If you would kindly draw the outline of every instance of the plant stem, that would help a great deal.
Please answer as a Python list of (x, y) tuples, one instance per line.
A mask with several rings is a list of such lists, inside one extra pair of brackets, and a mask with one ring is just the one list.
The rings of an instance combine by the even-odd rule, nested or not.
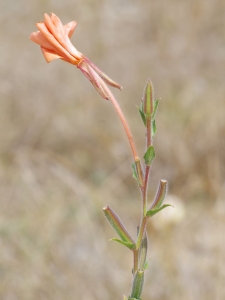
[[(143, 191), (143, 217), (145, 216), (147, 209), (147, 191), (149, 178), (150, 172), (150, 166), (146, 165), (145, 168), (145, 175)], [(152, 128), (152, 122), (151, 115), (150, 115), (146, 117), (146, 149), (148, 149), (148, 147), (152, 145), (152, 132), (151, 134)]]
[(128, 140), (130, 144), (131, 149), (134, 160), (135, 161), (139, 160), (139, 158), (135, 143), (134, 142), (133, 135), (132, 137), (131, 131), (124, 115), (117, 101), (112, 93), (108, 87), (105, 83), (100, 77), (99, 80), (101, 80), (101, 83), (105, 91), (109, 97), (109, 99), (113, 105), (121, 121), (126, 133)]
[(141, 223), (137, 239), (136, 248), (137, 251), (140, 247), (142, 240), (143, 237), (146, 229), (146, 225), (148, 220), (148, 216), (144, 216), (141, 221)]

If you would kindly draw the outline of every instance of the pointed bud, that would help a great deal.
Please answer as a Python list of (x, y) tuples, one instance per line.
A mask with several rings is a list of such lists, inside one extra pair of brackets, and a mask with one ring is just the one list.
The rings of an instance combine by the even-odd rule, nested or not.
[(103, 209), (104, 214), (108, 221), (120, 237), (122, 241), (126, 242), (130, 244), (135, 244), (134, 240), (132, 238), (125, 227), (122, 222), (116, 214), (109, 206), (104, 206)]
[(151, 116), (153, 112), (153, 87), (152, 83), (150, 79), (148, 79), (144, 90), (143, 101), (143, 110), (146, 117), (151, 117)]

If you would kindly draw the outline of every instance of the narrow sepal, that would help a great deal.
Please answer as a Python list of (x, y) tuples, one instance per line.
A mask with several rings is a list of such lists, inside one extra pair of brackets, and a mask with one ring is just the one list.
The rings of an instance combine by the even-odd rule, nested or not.
[(122, 86), (117, 83), (114, 81), (103, 72), (87, 58), (86, 57), (84, 58), (85, 60), (95, 71), (103, 80), (105, 83), (111, 86), (119, 89), (122, 90)]
[(150, 145), (144, 155), (145, 164), (148, 166), (150, 166), (152, 162), (155, 157), (155, 151), (153, 146), (151, 144), (151, 147)]
[(165, 204), (161, 206), (161, 207), (153, 209), (148, 210), (146, 214), (146, 216), (152, 217), (152, 216), (156, 214), (163, 209), (169, 206), (173, 206), (169, 204)]
[(137, 271), (134, 276), (132, 288), (132, 290), (130, 298), (140, 299), (141, 294), (142, 292), (144, 280), (144, 271), (142, 270), (137, 270)]
[(135, 244), (127, 242), (124, 241), (116, 238), (113, 238), (108, 241), (115, 241), (125, 246), (131, 250), (134, 250), (136, 246), (135, 245)]
[(165, 198), (167, 192), (168, 186), (168, 182), (165, 180), (160, 180), (157, 192), (153, 202), (150, 208), (150, 210), (159, 208), (162, 204)]
[(123, 241), (131, 244), (135, 244), (134, 240), (132, 238), (125, 227), (120, 219), (117, 215), (109, 206), (104, 206), (103, 209), (104, 214), (108, 221), (117, 233), (121, 239)]
[(85, 59), (81, 60), (77, 66), (88, 79), (92, 84), (97, 91), (104, 99), (109, 100), (109, 96), (102, 85), (100, 81), (99, 75), (96, 72), (86, 61), (87, 60), (83, 60)]
[(128, 300), (128, 299), (124, 294), (123, 300)]

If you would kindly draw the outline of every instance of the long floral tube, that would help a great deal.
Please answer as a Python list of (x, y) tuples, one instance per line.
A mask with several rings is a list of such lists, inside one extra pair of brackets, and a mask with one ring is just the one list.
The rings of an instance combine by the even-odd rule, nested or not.
[(32, 41), (40, 45), (43, 54), (47, 62), (50, 62), (56, 59), (60, 59), (77, 66), (88, 79), (103, 98), (111, 101), (116, 111), (120, 118), (123, 125), (130, 144), (133, 156), (135, 161), (139, 158), (129, 126), (120, 107), (107, 85), (121, 89), (123, 88), (117, 83), (111, 79), (98, 68), (86, 57), (75, 48), (71, 42), (70, 39), (76, 27), (77, 23), (73, 21), (65, 25), (63, 25), (60, 19), (55, 14), (51, 13), (49, 17), (45, 12), (44, 17), (44, 21), (36, 24), (38, 31), (31, 33), (30, 38)]

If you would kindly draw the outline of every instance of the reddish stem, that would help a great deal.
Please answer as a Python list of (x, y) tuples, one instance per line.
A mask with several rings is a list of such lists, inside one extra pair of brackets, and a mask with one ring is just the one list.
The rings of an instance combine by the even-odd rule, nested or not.
[(134, 160), (135, 161), (139, 159), (139, 157), (137, 151), (131, 131), (124, 115), (117, 101), (112, 93), (108, 87), (105, 83), (100, 77), (99, 80), (101, 80), (101, 84), (105, 91), (109, 99), (113, 105), (121, 121), (126, 133), (128, 140), (130, 144), (131, 149)]

